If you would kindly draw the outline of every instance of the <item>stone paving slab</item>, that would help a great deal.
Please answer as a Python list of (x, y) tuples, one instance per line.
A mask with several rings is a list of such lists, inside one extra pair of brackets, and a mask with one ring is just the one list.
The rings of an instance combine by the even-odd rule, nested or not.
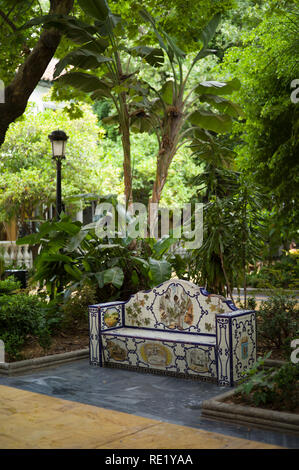
[[(247, 440), (261, 442), (290, 449), (299, 449), (299, 437), (284, 433), (273, 432), (269, 430), (262, 430), (249, 425), (243, 425), (208, 419), (202, 416), (202, 403), (226, 391), (231, 390), (231, 387), (221, 387), (211, 383), (135, 372), (117, 369), (95, 367), (89, 365), (88, 359), (78, 361), (15, 376), (0, 377), (0, 384), (65, 400), (116, 411), (173, 424), (194, 428)], [(36, 420), (40, 419), (37, 410), (42, 406), (39, 402), (37, 409), (33, 401), (32, 406), (32, 413)], [(52, 404), (55, 409), (57, 405)]]
[(65, 400), (1, 385), (0, 390), (0, 449), (7, 449), (275, 449), (280, 447), (219, 434), (142, 417)]

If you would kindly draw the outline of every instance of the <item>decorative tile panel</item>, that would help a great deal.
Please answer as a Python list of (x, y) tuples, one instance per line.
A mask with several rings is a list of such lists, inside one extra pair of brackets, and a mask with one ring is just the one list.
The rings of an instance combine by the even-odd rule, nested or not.
[(246, 315), (239, 315), (231, 319), (232, 325), (232, 366), (233, 378), (234, 384), (244, 376), (242, 374), (252, 367), (256, 361), (256, 317), (254, 311)]
[(108, 363), (112, 362), (129, 366), (160, 370), (174, 372), (180, 374), (198, 375), (215, 378), (217, 377), (216, 367), (215, 348), (214, 346), (184, 343), (178, 343), (170, 341), (164, 341), (142, 338), (130, 338), (115, 334), (110, 333), (102, 335), (104, 363)]
[(149, 328), (168, 330), (189, 331), (195, 333), (216, 335), (215, 313), (227, 313), (236, 309), (233, 303), (221, 296), (208, 293), (203, 289), (190, 282), (181, 280), (170, 280), (151, 290), (146, 292), (140, 292), (131, 297), (129, 301), (125, 304), (126, 326), (145, 326)]
[(100, 309), (100, 313), (101, 331), (104, 331), (111, 328), (117, 328), (122, 326), (123, 324), (122, 317), (123, 309), (123, 305), (121, 304), (117, 304), (111, 306), (105, 307), (101, 307)]
[(230, 319), (226, 317), (217, 317), (217, 330), (216, 337), (217, 335), (216, 345), (217, 360), (218, 374), (218, 381), (219, 385), (231, 385), (231, 358), (230, 335)]
[(90, 360), (90, 364), (96, 365), (100, 365), (100, 342), (101, 338), (99, 332), (99, 308), (90, 306), (89, 309), (89, 342)]

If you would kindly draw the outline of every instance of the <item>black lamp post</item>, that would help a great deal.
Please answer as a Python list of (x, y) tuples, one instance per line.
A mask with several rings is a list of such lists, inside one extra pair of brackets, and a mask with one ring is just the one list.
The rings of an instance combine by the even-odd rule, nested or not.
[(51, 142), (52, 146), (52, 150), (53, 158), (56, 162), (56, 171), (57, 175), (56, 186), (56, 207), (57, 219), (59, 219), (62, 211), (62, 207), (61, 184), (61, 172), (62, 160), (65, 159), (65, 152), (66, 144), (68, 137), (65, 132), (60, 130), (54, 131), (48, 136)]

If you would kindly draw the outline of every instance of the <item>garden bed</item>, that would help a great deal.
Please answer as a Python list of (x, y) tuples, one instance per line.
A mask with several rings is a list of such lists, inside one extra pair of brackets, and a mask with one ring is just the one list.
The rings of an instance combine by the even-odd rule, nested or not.
[(89, 347), (89, 342), (88, 329), (85, 329), (73, 331), (66, 333), (61, 332), (52, 337), (50, 346), (46, 349), (42, 348), (34, 337), (29, 337), (19, 354), (18, 358), (10, 358), (6, 353), (5, 358), (7, 363), (14, 363), (21, 360), (25, 360), (48, 356), (51, 355), (56, 355), (69, 352), (86, 349)]
[(253, 401), (251, 396), (248, 397), (248, 398), (244, 396), (237, 392), (236, 391), (233, 395), (224, 400), (225, 403), (229, 403), (229, 404), (245, 406), (251, 407), (257, 409), (262, 409), (275, 411), (299, 414), (299, 403), (298, 401), (298, 406), (294, 409), (291, 410), (287, 409), (279, 409), (272, 404), (268, 403), (269, 404), (263, 404), (263, 406), (257, 406), (253, 404)]
[(249, 406), (240, 399), (238, 393), (233, 390), (217, 396), (210, 400), (204, 401), (202, 404), (202, 416), (210, 419), (214, 419), (242, 425), (251, 426), (273, 431), (289, 433), (299, 435), (299, 416), (298, 409), (293, 412), (280, 411), (262, 407)]

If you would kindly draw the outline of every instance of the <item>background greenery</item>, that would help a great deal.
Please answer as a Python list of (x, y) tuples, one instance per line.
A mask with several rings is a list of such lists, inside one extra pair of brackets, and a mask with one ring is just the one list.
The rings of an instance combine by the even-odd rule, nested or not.
[[(51, 99), (68, 102), (66, 109), (49, 110), (35, 114), (29, 104), (24, 115), (10, 126), (0, 150), (0, 221), (7, 223), (16, 216), (24, 234), (39, 230), (35, 243), (43, 229), (51, 241), (36, 261), (34, 276), (46, 290), (47, 294), (61, 304), (61, 319), (71, 321), (73, 311), (79, 323), (86, 320), (86, 306), (89, 302), (127, 297), (130, 293), (158, 282), (157, 262), (164, 261), (165, 279), (172, 274), (198, 282), (212, 292), (232, 295), (233, 287), (269, 287), (298, 288), (298, 256), (289, 254), (290, 244), (298, 242), (298, 207), (297, 198), (298, 176), (298, 105), (291, 101), (291, 82), (299, 77), (298, 54), (298, 2), (273, 0), (173, 1), (112, 1), (108, 2), (113, 12), (120, 13), (126, 22), (127, 45), (158, 45), (152, 30), (137, 11), (139, 6), (145, 7), (164, 31), (174, 37), (178, 45), (188, 53), (182, 66), (185, 74), (200, 48), (199, 32), (216, 13), (222, 12), (221, 21), (209, 46), (217, 52), (198, 62), (188, 80), (187, 93), (196, 83), (211, 79), (224, 80), (238, 79), (242, 85), (230, 98), (242, 108), (244, 115), (241, 120), (234, 120), (233, 131), (225, 135), (221, 133), (199, 134), (197, 141), (190, 147), (186, 144), (179, 149), (171, 163), (161, 202), (164, 206), (201, 202), (205, 204), (204, 243), (202, 249), (191, 251), (185, 258), (167, 251), (172, 244), (169, 239), (161, 253), (154, 240), (135, 244), (118, 240), (112, 248), (102, 247), (96, 256), (95, 245), (99, 242), (92, 231), (80, 241), (82, 230), (80, 224), (73, 226), (71, 220), (65, 221), (70, 230), (60, 230), (61, 241), (49, 225), (31, 225), (32, 218), (44, 219), (44, 208), (55, 201), (55, 171), (48, 135), (56, 128), (64, 129), (69, 136), (66, 159), (63, 163), (63, 198), (72, 216), (78, 209), (78, 194), (95, 194), (103, 198), (111, 194), (120, 195), (124, 193), (122, 144), (118, 126), (104, 121), (115, 113), (110, 99), (93, 100), (77, 90), (53, 86)], [(8, 83), (41, 32), (41, 25), (18, 30), (24, 23), (47, 12), (49, 1), (27, 1), (11, 3), (3, 0), (1, 5), (16, 29), (0, 18), (0, 78)], [(151, 195), (159, 146), (154, 136), (145, 132), (141, 134), (130, 133), (134, 200), (146, 204)], [(171, 71), (166, 63), (158, 70), (132, 58), (132, 66), (139, 67), (138, 78), (159, 89), (170, 79)], [(13, 317), (13, 307), (4, 314), (3, 304), (22, 301), (4, 285), (2, 295), (2, 321)], [(280, 299), (262, 313), (262, 318), (283, 315), (284, 302)], [(71, 41), (64, 37), (57, 51), (56, 57), (62, 59), (73, 47)], [(49, 327), (31, 326), (39, 337), (48, 338)], [(87, 16), (76, 1), (73, 14), (87, 22)], [(30, 298), (24, 302), (24, 307), (36, 311), (35, 301)], [(70, 288), (78, 291), (63, 303), (61, 295), (68, 293)], [(39, 311), (46, 311), (45, 299), (37, 298)], [(276, 339), (275, 328), (261, 327)], [(15, 332), (16, 343), (24, 341)], [(79, 235), (79, 244), (72, 240)]]

